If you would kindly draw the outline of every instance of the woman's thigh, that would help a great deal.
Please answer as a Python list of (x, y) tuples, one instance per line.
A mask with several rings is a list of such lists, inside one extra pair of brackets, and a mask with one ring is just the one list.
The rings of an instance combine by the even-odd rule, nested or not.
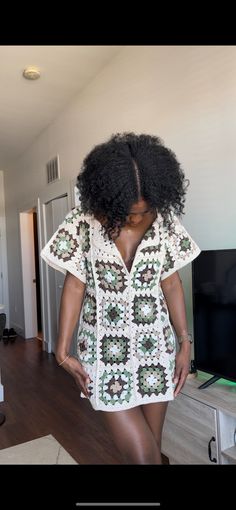
[(159, 402), (155, 403), (146, 404), (141, 406), (145, 419), (160, 449), (161, 443), (161, 439), (164, 422), (167, 409), (168, 402)]
[(106, 412), (101, 412), (106, 426), (118, 449), (121, 453), (126, 463), (133, 464), (161, 464), (160, 453), (153, 434), (140, 406), (138, 406), (124, 411)]

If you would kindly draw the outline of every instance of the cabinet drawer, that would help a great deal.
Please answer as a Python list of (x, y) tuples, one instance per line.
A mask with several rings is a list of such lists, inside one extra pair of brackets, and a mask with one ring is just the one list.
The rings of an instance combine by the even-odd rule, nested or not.
[(216, 415), (216, 410), (210, 406), (204, 404), (185, 395), (180, 394), (174, 401), (169, 402), (163, 431), (162, 448), (162, 452), (169, 458), (171, 463), (184, 464), (214, 464), (209, 457), (208, 448), (210, 443), (211, 457), (216, 459), (218, 464), (218, 459)]

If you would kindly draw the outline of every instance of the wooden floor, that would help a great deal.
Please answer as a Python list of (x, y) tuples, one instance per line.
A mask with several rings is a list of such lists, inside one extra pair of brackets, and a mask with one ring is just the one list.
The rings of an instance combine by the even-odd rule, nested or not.
[(0, 359), (1, 377), (4, 388), (4, 402), (0, 403), (0, 411), (6, 415), (6, 421), (0, 428), (0, 449), (12, 446), (50, 434), (62, 445), (79, 464), (123, 464), (120, 456), (108, 434), (103, 424), (101, 412), (92, 410), (90, 402), (85, 399), (80, 398), (78, 389), (72, 377), (64, 370), (58, 367), (53, 354), (48, 354), (42, 350), (41, 341), (37, 339), (27, 340), (17, 337), (16, 342), (5, 345), (0, 341)]
[(17, 337), (15, 343), (4, 345), (2, 340), (0, 344), (0, 357), (1, 377), (4, 388), (4, 402), (0, 403), (0, 411), (6, 415), (6, 421), (0, 428), (0, 449), (8, 447), (50, 434), (67, 450), (79, 464), (122, 464), (121, 460), (103, 425), (101, 414), (99, 411), (94, 412), (87, 400), (80, 398), (78, 389), (72, 377), (64, 370), (58, 367), (53, 354), (48, 354), (42, 351), (41, 342), (37, 339), (27, 340)]

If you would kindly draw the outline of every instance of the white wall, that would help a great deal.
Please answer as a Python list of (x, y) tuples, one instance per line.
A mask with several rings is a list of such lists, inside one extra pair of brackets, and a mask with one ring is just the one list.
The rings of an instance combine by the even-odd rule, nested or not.
[[(236, 46), (131, 46), (123, 49), (72, 102), (67, 108), (42, 134), (14, 166), (6, 172), (7, 231), (10, 290), (10, 309), (12, 321), (19, 323), (23, 315), (18, 211), (30, 198), (32, 207), (39, 192), (44, 189), (46, 180), (45, 162), (58, 153), (60, 158), (62, 178), (72, 179), (77, 175), (84, 156), (94, 145), (104, 140), (114, 132), (129, 130), (156, 134), (162, 138), (175, 152), (191, 182), (186, 201), (186, 214), (182, 220), (185, 226), (202, 249), (235, 247), (235, 190), (236, 178), (235, 171), (236, 155), (235, 146), (236, 110)], [(191, 323), (191, 300), (190, 267), (182, 269), (181, 273), (186, 290), (188, 317)], [(17, 315), (14, 305), (17, 301)]]

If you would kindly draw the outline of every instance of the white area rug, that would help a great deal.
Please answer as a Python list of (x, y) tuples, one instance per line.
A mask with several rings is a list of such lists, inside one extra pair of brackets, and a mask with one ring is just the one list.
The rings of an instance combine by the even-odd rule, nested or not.
[(55, 465), (70, 464), (78, 464), (51, 434), (43, 437), (11, 447), (0, 450), (0, 465), (5, 464), (51, 464)]

